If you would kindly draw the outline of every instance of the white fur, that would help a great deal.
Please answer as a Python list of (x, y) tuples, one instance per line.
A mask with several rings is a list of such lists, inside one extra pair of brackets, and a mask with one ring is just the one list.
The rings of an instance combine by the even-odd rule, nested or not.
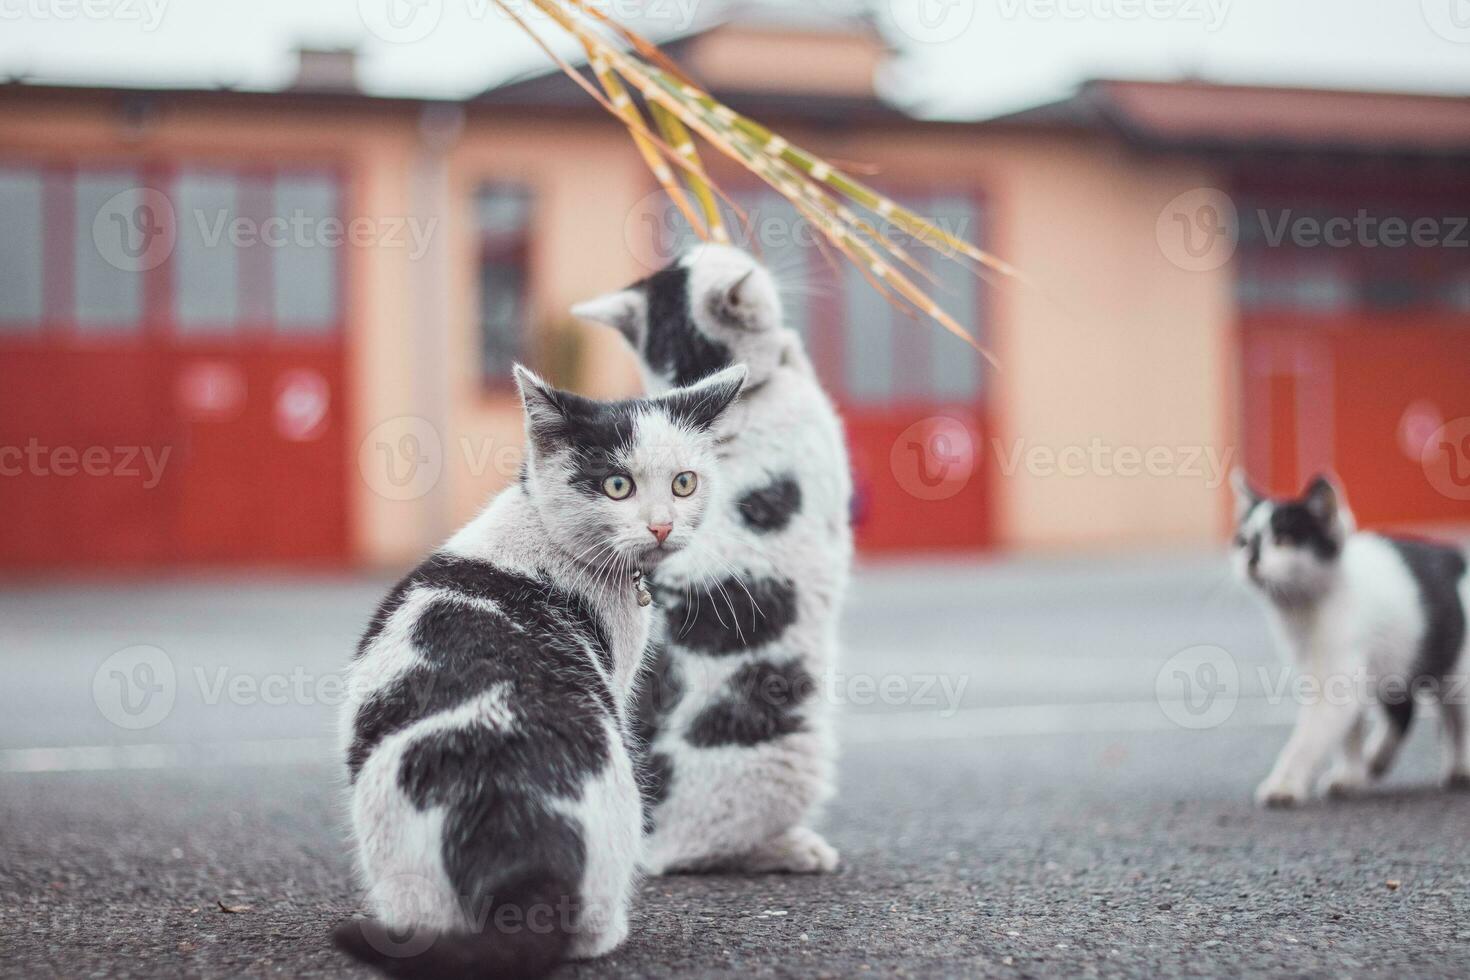
[[(1237, 576), (1263, 598), (1275, 639), (1303, 684), (1293, 689), (1307, 693), (1299, 707), (1296, 727), (1270, 773), (1255, 792), (1258, 804), (1289, 807), (1319, 794), (1357, 791), (1388, 770), (1402, 740), (1382, 709), (1378, 693), (1412, 676), (1427, 624), (1417, 585), (1399, 552), (1382, 536), (1358, 531), (1344, 502), (1338, 509), (1336, 530), (1343, 549), (1335, 562), (1320, 562), (1305, 549), (1276, 546), (1268, 529), (1273, 502), (1259, 501), (1239, 484), (1241, 533), (1247, 539), (1261, 532), (1261, 551), (1257, 569), (1251, 573), (1246, 548), (1238, 545), (1231, 559)], [(1438, 689), (1446, 746), (1445, 781), (1454, 783), (1470, 777), (1462, 716), (1470, 660), (1462, 648), (1456, 668)], [(1470, 582), (1460, 584), (1461, 605), (1470, 610)]]
[(562, 810), (582, 827), (590, 828), (595, 835), (588, 840), (587, 864), (581, 889), (584, 908), (580, 930), (568, 952), (572, 958), (589, 958), (605, 955), (620, 946), (629, 933), (629, 911), (637, 883), (638, 868), (642, 858), (642, 814), (640, 797), (632, 760), (621, 732), (609, 724), (607, 729), (612, 758), (608, 766), (585, 787), (582, 798), (563, 805)]
[[(666, 562), (657, 573), (660, 587), (688, 591), (720, 610), (721, 596), (705, 589), (722, 576), (785, 578), (797, 585), (798, 617), (778, 641), (781, 657), (795, 656), (817, 683), (818, 694), (805, 708), (806, 730), (751, 747), (694, 748), (683, 739), (689, 723), (718, 696), (725, 679), (763, 651), (715, 657), (669, 642), (686, 691), (652, 747), (672, 760), (675, 779), (647, 844), (646, 869), (653, 873), (731, 865), (753, 871), (829, 871), (837, 866), (837, 852), (806, 825), (832, 793), (836, 749), (831, 705), (821, 699), (837, 653), (838, 620), (852, 561), (850, 469), (840, 419), (818, 381), (797, 334), (783, 327), (779, 295), (770, 273), (745, 252), (728, 246), (702, 245), (680, 258), (689, 273), (690, 310), (699, 329), (727, 346), (750, 370), (746, 393), (721, 422), (721, 479), (694, 545)], [(802, 507), (789, 526), (774, 534), (755, 534), (738, 516), (735, 500), (789, 472), (801, 484)], [(625, 290), (609, 299), (578, 307), (614, 316), (642, 315), (641, 299)], [(706, 300), (736, 290), (742, 324), (733, 328), (710, 315)], [(641, 365), (652, 391), (666, 390), (671, 382)]]
[[(627, 935), (629, 908), (642, 855), (642, 802), (625, 740), (627, 704), (648, 640), (650, 609), (639, 607), (630, 572), (655, 566), (671, 549), (687, 545), (711, 494), (718, 486), (712, 436), (674, 425), (662, 411), (647, 410), (637, 418), (634, 450), (620, 461), (639, 487), (630, 499), (599, 501), (565, 487), (565, 460), (533, 451), (526, 488), (514, 486), (495, 497), (482, 513), (450, 538), (440, 553), (489, 562), (508, 571), (545, 578), (581, 595), (605, 625), (613, 669), (609, 680), (617, 715), (604, 719), (610, 762), (572, 798), (548, 798), (542, 804), (571, 818), (580, 829), (587, 854), (579, 894), (581, 912), (568, 954), (575, 957), (599, 956), (617, 947)], [(441, 931), (484, 927), (468, 920), (444, 870), (441, 849), (444, 808), (419, 811), (397, 784), (404, 752), (420, 737), (431, 732), (481, 725), (512, 732), (517, 724), (517, 707), (503, 684), (470, 701), (419, 721), (383, 739), (367, 757), (350, 792), (350, 814), (360, 873), (372, 911), (390, 928)], [(350, 668), (340, 719), (343, 749), (351, 744), (357, 712), (373, 694), (425, 659), (411, 641), (413, 625), (430, 601), (447, 597), (499, 614), (495, 602), (422, 586), (414, 589)], [(688, 469), (699, 474), (700, 490), (683, 499), (670, 490), (674, 475)], [(648, 523), (674, 523), (666, 549), (652, 550)], [(528, 419), (548, 407), (527, 392)], [(725, 383), (744, 375), (741, 368), (721, 373)], [(599, 664), (590, 642), (583, 643), (589, 662)], [(525, 371), (521, 384), (534, 387), (541, 383)]]
[[(431, 730), (484, 724), (513, 729), (516, 709), (499, 698), (497, 688), (487, 696), (419, 722), (384, 739), (368, 757), (350, 793), (350, 812), (360, 874), (373, 914), (395, 929), (418, 927), (436, 931), (473, 928), (480, 924), (467, 921), (444, 873), (440, 848), (441, 810), (418, 811), (397, 785), (403, 753), (417, 738)], [(572, 956), (596, 956), (612, 950), (626, 937), (628, 908), (641, 856), (641, 807), (632, 767), (619, 732), (609, 727), (612, 759), (607, 770), (585, 787), (579, 799), (548, 802), (577, 819), (589, 851), (580, 897), (585, 910), (570, 950)], [(486, 560), (510, 571), (548, 573), (560, 582), (581, 580), (607, 627), (616, 677), (612, 686), (621, 715), (647, 640), (648, 618), (624, 577), (592, 583), (587, 569), (548, 543), (533, 505), (518, 487), (496, 496), (489, 507), (446, 543), (443, 552)], [(418, 613), (436, 592), (421, 587), (403, 604), (379, 637), (351, 667), (340, 719), (344, 742), (350, 742), (353, 720), (365, 699), (420, 659), (406, 635)]]

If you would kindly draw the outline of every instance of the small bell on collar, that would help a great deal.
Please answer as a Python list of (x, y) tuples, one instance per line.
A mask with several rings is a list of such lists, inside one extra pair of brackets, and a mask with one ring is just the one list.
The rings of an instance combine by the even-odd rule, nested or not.
[(635, 569), (632, 574), (632, 578), (639, 607), (648, 607), (652, 602), (652, 596), (644, 580), (643, 573)]

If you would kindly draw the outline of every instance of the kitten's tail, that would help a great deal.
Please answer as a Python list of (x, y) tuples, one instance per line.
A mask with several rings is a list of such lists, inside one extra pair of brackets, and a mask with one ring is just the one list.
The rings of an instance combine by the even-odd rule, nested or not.
[[(479, 931), (430, 932), (420, 929), (407, 933), (389, 928), (377, 920), (349, 919), (336, 927), (332, 939), (337, 948), (358, 961), (399, 980), (535, 980), (546, 975), (563, 960), (571, 937), (571, 924), (567, 919), (568, 899), (576, 890), (560, 882), (542, 879), (498, 895)], [(514, 916), (501, 915), (509, 907), (517, 910)]]

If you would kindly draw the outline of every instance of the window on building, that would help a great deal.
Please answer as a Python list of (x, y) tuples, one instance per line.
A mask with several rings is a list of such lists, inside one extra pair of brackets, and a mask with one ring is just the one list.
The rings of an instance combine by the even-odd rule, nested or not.
[(480, 315), (479, 328), (482, 379), (488, 384), (501, 384), (509, 377), (512, 365), (519, 360), (526, 360), (530, 336), (529, 240), (531, 197), (526, 189), (517, 185), (495, 184), (484, 188), (479, 194), (476, 211), (480, 241), (479, 296)]
[(106, 173), (80, 173), (74, 183), (73, 253), (74, 265), (74, 315), (77, 327), (83, 333), (137, 332), (141, 324), (144, 297), (143, 273), (159, 235), (167, 235), (166, 216), (159, 213), (146, 196), (139, 175), (128, 170)]
[(175, 270), (174, 315), (181, 333), (192, 334), (226, 333), (233, 329), (240, 315), (240, 250), (234, 243), (231, 228), (240, 214), (237, 178), (227, 175), (187, 172), (178, 177), (172, 192), (177, 232), (174, 254)]
[[(885, 299), (855, 267), (848, 265), (843, 272), (842, 308), (845, 367), (844, 387), (849, 398), (858, 403), (925, 402), (972, 403), (980, 396), (984, 370), (975, 352), (922, 315), (910, 316)], [(921, 281), (917, 274), (907, 270), (909, 278), (928, 291), (945, 310), (984, 344), (985, 327), (980, 293), (982, 286), (964, 260), (958, 260), (890, 230), (894, 240), (933, 275), (935, 282)], [(941, 230), (974, 243), (981, 240), (980, 214), (975, 200), (964, 194), (900, 194), (901, 203), (920, 214), (928, 215)]]
[[(181, 337), (218, 337), (263, 324), (279, 333), (298, 336), (334, 332), (341, 315), (341, 264), (349, 239), (337, 179), (329, 173), (265, 174), (227, 168), (185, 166), (170, 178), (131, 167), (44, 171), (40, 167), (0, 166), (0, 335), (40, 331), (44, 323), (58, 325), (61, 336), (142, 337), (149, 316), (157, 316)], [(57, 228), (43, 219), (70, 210), (70, 226)], [(66, 253), (53, 257), (46, 249), (59, 245)]]
[(1459, 253), (1442, 242), (1454, 226), (1438, 215), (1461, 213), (1464, 206), (1447, 201), (1441, 209), (1421, 203), (1403, 208), (1381, 200), (1365, 207), (1357, 198), (1334, 204), (1303, 206), (1298, 202), (1266, 199), (1247, 201), (1241, 208), (1241, 233), (1236, 291), (1241, 306), (1246, 312), (1315, 314), (1453, 312), (1466, 309), (1456, 285), (1464, 270), (1455, 266)]
[(850, 264), (844, 264), (842, 276), (843, 338), (845, 391), (848, 398), (862, 404), (879, 404), (892, 401), (896, 393), (898, 368), (894, 360), (895, 311), (888, 305), (887, 300), (874, 289), (860, 270)]
[(1326, 313), (1346, 310), (1358, 302), (1357, 287), (1352, 272), (1339, 255), (1325, 254), (1314, 256), (1247, 254), (1242, 259), (1237, 284), (1237, 295), (1241, 308), (1248, 312), (1292, 311)]
[[(932, 332), (928, 342), (927, 388), (913, 393), (921, 397), (926, 389), (933, 399), (961, 403), (975, 400), (983, 387), (983, 362), (958, 339), (946, 333), (934, 333), (935, 326), (921, 319), (921, 323)], [(982, 286), (963, 258), (922, 248), (929, 271), (937, 280), (935, 296), (940, 305), (984, 344), (985, 338), (984, 308), (980, 300)], [(973, 198), (961, 195), (943, 195), (932, 198), (929, 213), (939, 228), (967, 241), (978, 243), (984, 240), (981, 214)]]
[(0, 236), (0, 334), (38, 330), (43, 312), (43, 292), (42, 279), (44, 236), (42, 219), (43, 179), (39, 171), (18, 169), (0, 170), (0, 227), (5, 230)]
[(273, 320), (279, 333), (318, 334), (330, 331), (338, 319), (339, 299), (338, 261), (345, 244), (346, 227), (341, 217), (338, 187), (333, 178), (323, 175), (279, 177), (274, 183), (271, 214), (285, 222), (280, 235), (273, 237), (271, 271), (274, 288)]
[[(900, 402), (973, 403), (980, 396), (984, 381), (983, 361), (969, 347), (922, 316), (911, 317), (889, 304), (860, 271), (829, 246), (824, 253), (825, 239), (785, 198), (769, 188), (735, 188), (730, 196), (745, 216), (724, 209), (732, 241), (759, 256), (779, 280), (787, 325), (802, 334), (817, 371), (830, 391), (850, 403), (875, 407)], [(887, 229), (938, 281), (921, 283), (947, 311), (985, 342), (983, 285), (964, 262), (958, 262)], [(979, 242), (983, 234), (979, 203), (968, 193), (899, 194), (905, 204), (934, 218), (940, 228), (966, 240)], [(674, 205), (666, 202), (661, 211), (650, 216), (650, 258), (674, 255), (698, 240)]]

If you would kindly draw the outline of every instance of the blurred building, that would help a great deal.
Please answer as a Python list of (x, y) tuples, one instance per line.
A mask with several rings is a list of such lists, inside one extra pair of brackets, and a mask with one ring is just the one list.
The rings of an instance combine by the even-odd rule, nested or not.
[[(857, 472), (859, 538), (870, 553), (1207, 544), (1229, 524), (1224, 468), (1239, 458), (1261, 483), (1286, 491), (1319, 467), (1339, 470), (1365, 523), (1421, 524), (1470, 519), (1470, 100), (1434, 97), (1162, 83), (1094, 82), (1063, 102), (980, 123), (924, 122), (883, 102), (873, 84), (890, 51), (866, 24), (815, 19), (775, 23), (732, 19), (671, 42), (666, 49), (722, 100), (831, 159), (872, 164), (875, 183), (1024, 270), (1030, 284), (984, 283), (935, 261), (941, 301), (997, 351), (1005, 370), (990, 371), (957, 339), (891, 311), (856, 273), (830, 265), (783, 202), (722, 161), (708, 161), (749, 217), (740, 227), (789, 285), (787, 303), (848, 421)], [(299, 83), (279, 92), (0, 85), (0, 559), (0, 568), (402, 563), (440, 539), (516, 473), (521, 436), (508, 366), (522, 359), (593, 395), (635, 391), (633, 362), (611, 333), (569, 321), (571, 303), (644, 276), (684, 239), (622, 128), (559, 72), (522, 80), (459, 103), (370, 97), (357, 90), (350, 51), (304, 51)]]

